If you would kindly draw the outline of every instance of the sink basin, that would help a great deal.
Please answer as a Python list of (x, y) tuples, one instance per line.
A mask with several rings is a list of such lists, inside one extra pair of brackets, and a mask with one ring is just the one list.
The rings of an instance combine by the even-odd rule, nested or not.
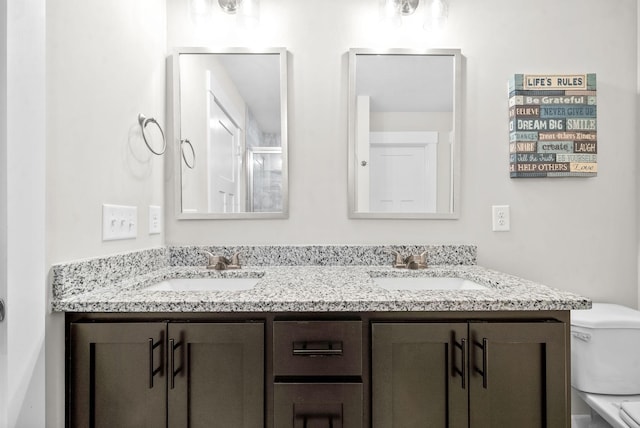
[(452, 277), (374, 277), (373, 279), (376, 285), (388, 290), (411, 290), (415, 291), (424, 290), (486, 290), (487, 287), (467, 279)]
[(146, 291), (239, 291), (248, 290), (254, 287), (261, 278), (249, 278), (225, 277), (217, 278), (179, 278), (166, 280), (152, 285), (143, 289)]

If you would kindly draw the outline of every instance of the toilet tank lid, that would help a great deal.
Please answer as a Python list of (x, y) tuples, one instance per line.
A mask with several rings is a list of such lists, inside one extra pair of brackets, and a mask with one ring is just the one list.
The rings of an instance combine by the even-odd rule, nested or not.
[(615, 328), (640, 328), (640, 312), (636, 310), (623, 306), (614, 304), (597, 303), (593, 303), (592, 309), (586, 310), (571, 310), (571, 325), (588, 328), (614, 329)]

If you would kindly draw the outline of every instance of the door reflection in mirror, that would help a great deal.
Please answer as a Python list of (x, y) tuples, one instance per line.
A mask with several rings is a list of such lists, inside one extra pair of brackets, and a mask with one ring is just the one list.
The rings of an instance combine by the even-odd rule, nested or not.
[(433, 50), (426, 52), (416, 52), (404, 50), (388, 50), (383, 53), (362, 49), (351, 49), (349, 58), (350, 86), (349, 106), (350, 144), (349, 178), (350, 216), (356, 218), (457, 218), (457, 191), (459, 167), (457, 136), (459, 123), (459, 109), (460, 53), (456, 50)]
[(361, 181), (368, 181), (370, 189), (368, 194), (363, 195), (361, 209), (368, 209), (374, 212), (398, 212), (402, 213), (421, 212), (435, 212), (437, 191), (437, 155), (438, 131), (406, 131), (402, 132), (384, 131), (370, 131), (369, 136), (369, 146), (368, 150), (370, 161), (369, 171)]
[(286, 53), (282, 48), (263, 53), (226, 51), (221, 53), (193, 51), (179, 53), (177, 59), (178, 85), (179, 89), (177, 106), (179, 123), (179, 140), (189, 139), (198, 162), (192, 169), (178, 156), (180, 184), (176, 187), (180, 205), (179, 212), (186, 215), (178, 218), (239, 218), (256, 213), (266, 217), (286, 217), (287, 193), (286, 142)]

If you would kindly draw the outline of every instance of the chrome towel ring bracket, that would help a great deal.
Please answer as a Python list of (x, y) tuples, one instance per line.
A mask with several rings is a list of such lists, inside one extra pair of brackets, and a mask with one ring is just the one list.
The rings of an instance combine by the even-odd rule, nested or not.
[[(146, 118), (141, 112), (138, 116), (138, 121), (140, 125), (143, 139), (148, 148), (152, 153), (156, 155), (161, 155), (165, 153), (166, 147), (166, 140), (164, 132), (162, 128), (155, 118)], [(146, 136), (145, 129), (149, 123), (156, 125), (160, 132), (162, 136), (162, 149), (159, 151), (154, 150), (151, 146)]]
[[(196, 156), (194, 148), (192, 144), (189, 139), (185, 139), (181, 140), (181, 149), (182, 157), (186, 166), (191, 169), (194, 169), (196, 164)], [(185, 147), (186, 144), (189, 147), (192, 154), (191, 158), (191, 162), (189, 162), (189, 161), (185, 155), (184, 145)]]

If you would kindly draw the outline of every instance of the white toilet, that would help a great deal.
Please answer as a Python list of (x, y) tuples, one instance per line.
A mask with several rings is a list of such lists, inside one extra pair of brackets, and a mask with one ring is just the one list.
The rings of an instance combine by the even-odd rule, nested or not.
[(640, 428), (640, 312), (620, 305), (598, 303), (594, 303), (592, 310), (575, 310), (571, 312), (571, 339), (572, 385), (578, 394), (597, 414), (593, 419), (592, 427), (607, 427), (601, 421), (602, 419), (614, 428)]

